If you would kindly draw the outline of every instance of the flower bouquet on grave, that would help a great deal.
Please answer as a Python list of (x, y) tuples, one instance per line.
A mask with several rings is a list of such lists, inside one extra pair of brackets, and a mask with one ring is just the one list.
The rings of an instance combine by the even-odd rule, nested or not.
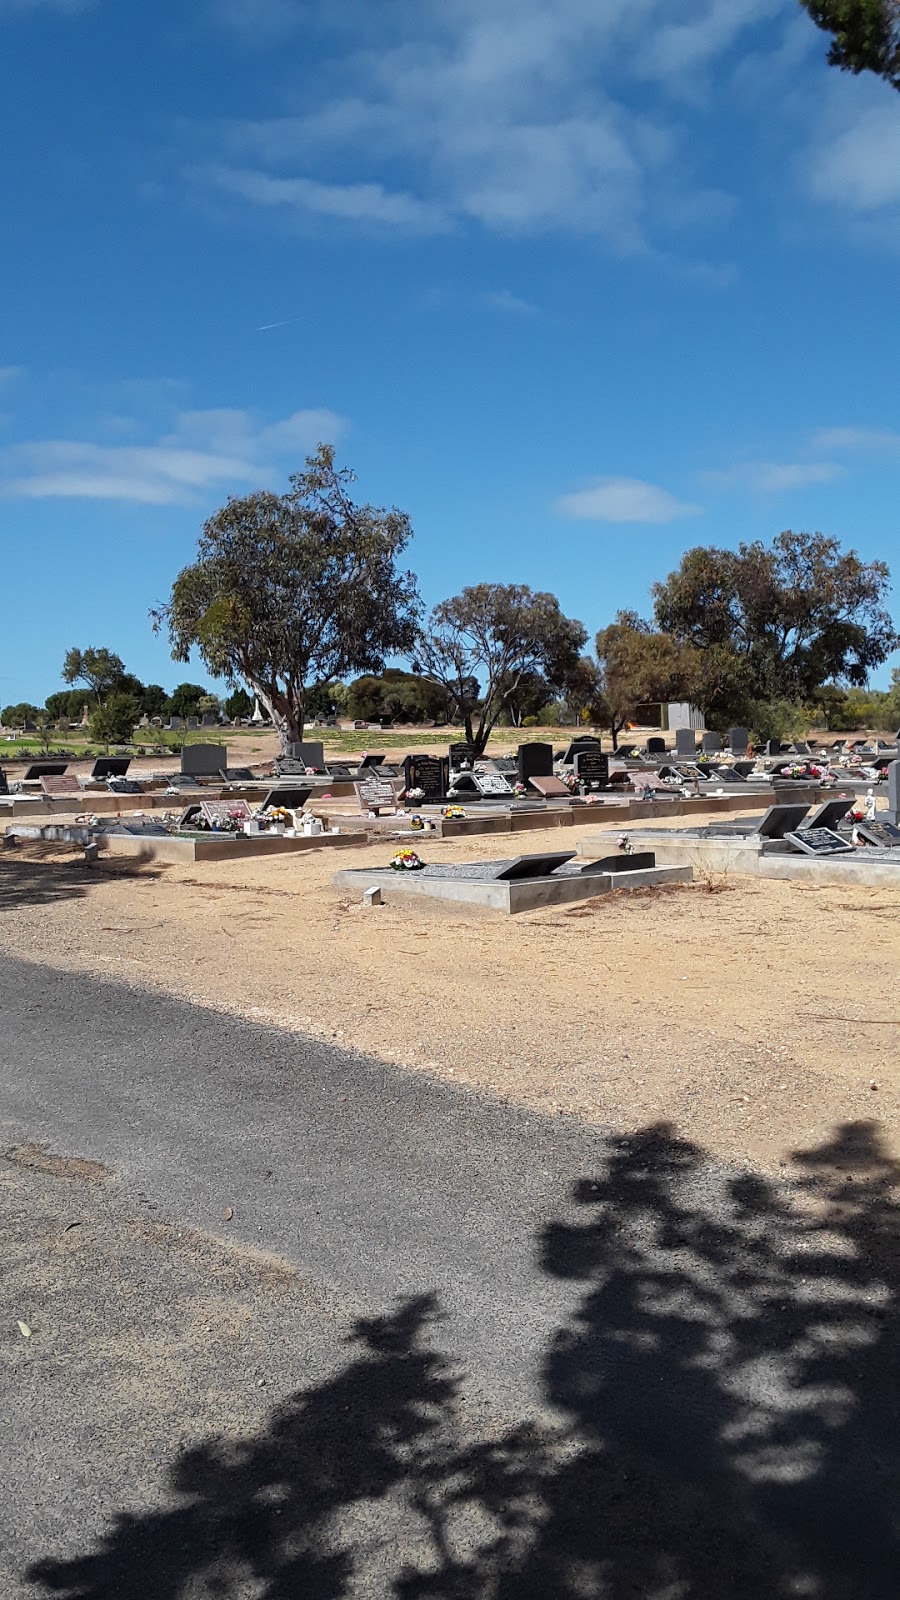
[(562, 781), (564, 785), (570, 792), (574, 794), (578, 792), (579, 785), (578, 780), (573, 770), (572, 772), (566, 772), (562, 777)]
[(395, 852), (389, 863), (391, 869), (400, 872), (421, 870), (425, 864), (413, 849), (405, 848)]
[(467, 814), (464, 808), (458, 805), (451, 805), (443, 808), (442, 815), (444, 820), (462, 820), (466, 819)]
[(415, 787), (407, 790), (406, 795), (407, 799), (418, 802), (424, 799), (424, 790), (420, 787)]
[(526, 784), (520, 781), (516, 781), (514, 785), (514, 793), (517, 798), (525, 798), (528, 793), (528, 788)]
[(629, 835), (626, 833), (622, 833), (617, 836), (616, 844), (618, 848), (626, 854), (630, 854), (634, 852), (634, 847)]
[(865, 820), (866, 814), (864, 806), (857, 802), (846, 814), (844, 820), (853, 823), (857, 823)]

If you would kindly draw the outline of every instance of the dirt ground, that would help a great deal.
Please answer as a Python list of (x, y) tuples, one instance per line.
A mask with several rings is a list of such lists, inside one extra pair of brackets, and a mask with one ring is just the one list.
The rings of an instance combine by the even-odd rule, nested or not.
[[(627, 1131), (663, 1119), (716, 1153), (774, 1169), (845, 1122), (878, 1119), (893, 1151), (900, 1156), (900, 1006), (896, 996), (900, 937), (900, 892), (813, 886), (733, 877), (597, 900), (508, 918), (424, 902), (360, 909), (329, 881), (337, 868), (384, 864), (390, 847), (383, 843), (253, 861), (136, 867), (123, 861), (88, 870), (72, 851), (26, 846), (0, 856), (0, 950), (51, 966), (100, 974), (340, 1042), (392, 1062), (475, 1085), (545, 1112), (567, 1112)], [(444, 842), (427, 838), (427, 858), (456, 860), (514, 853), (510, 841), (497, 836)], [(555, 830), (528, 834), (527, 850), (570, 848)]]

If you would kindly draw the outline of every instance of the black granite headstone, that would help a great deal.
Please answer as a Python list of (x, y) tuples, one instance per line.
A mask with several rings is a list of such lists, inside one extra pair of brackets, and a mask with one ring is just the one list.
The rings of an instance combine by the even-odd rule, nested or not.
[(405, 757), (404, 766), (404, 780), (406, 791), (422, 789), (421, 803), (439, 803), (444, 800), (448, 784), (449, 766), (449, 758), (425, 754), (416, 754)]
[(531, 742), (519, 745), (517, 756), (517, 767), (520, 781), (526, 785), (533, 777), (551, 777), (553, 773), (553, 745), (539, 742)]
[(606, 788), (609, 777), (609, 757), (597, 747), (582, 749), (576, 752), (574, 764), (576, 776), (579, 782), (594, 787)]
[(827, 828), (807, 828), (795, 830), (784, 835), (785, 841), (792, 844), (803, 853), (814, 856), (821, 857), (839, 854), (853, 853), (853, 845)]

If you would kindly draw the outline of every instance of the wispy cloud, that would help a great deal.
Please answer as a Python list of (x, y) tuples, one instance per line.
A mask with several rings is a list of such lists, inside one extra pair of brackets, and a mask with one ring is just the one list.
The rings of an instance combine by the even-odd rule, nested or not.
[(300, 466), (302, 455), (321, 441), (335, 442), (345, 430), (346, 421), (328, 409), (301, 410), (273, 423), (262, 423), (249, 411), (233, 409), (181, 412), (172, 431), (148, 445), (103, 445), (84, 440), (52, 439), (25, 442), (0, 450), (0, 492), (8, 497), (30, 499), (61, 498), (129, 501), (155, 505), (196, 504), (208, 491), (260, 487), (268, 476)]
[(878, 104), (868, 108), (840, 132), (826, 119), (809, 159), (809, 181), (813, 197), (824, 203), (840, 206), (861, 217), (866, 217), (900, 205), (900, 122), (895, 106)]
[(506, 288), (501, 290), (488, 292), (484, 297), (484, 304), (491, 310), (514, 316), (524, 316), (529, 317), (537, 314), (538, 307), (529, 301), (516, 295)]
[(620, 477), (605, 477), (597, 480), (586, 488), (563, 495), (555, 503), (555, 511), (568, 518), (616, 523), (664, 524), (685, 516), (695, 515), (702, 511), (702, 506), (679, 501), (665, 489), (643, 480)]
[(435, 234), (446, 232), (451, 224), (440, 208), (419, 200), (411, 194), (387, 190), (379, 183), (326, 184), (311, 179), (274, 177), (261, 172), (215, 166), (195, 175), (203, 179), (204, 175), (214, 187), (258, 206), (284, 209), (298, 214), (419, 234)]
[(752, 461), (739, 463), (730, 468), (702, 474), (703, 480), (713, 486), (725, 488), (737, 487), (764, 494), (784, 492), (817, 484), (829, 483), (843, 476), (845, 468), (835, 463), (820, 460), (795, 462)]
[[(332, 66), (307, 85), (299, 71), (289, 98), (310, 107), (305, 113), (232, 124), (221, 131), (220, 160), (191, 175), (243, 202), (420, 234), (473, 225), (509, 235), (561, 231), (600, 238), (619, 253), (646, 252), (657, 230), (721, 227), (731, 199), (700, 181), (673, 106), (687, 82), (707, 75), (746, 31), (789, 11), (787, 0), (682, 0), (675, 25), (668, 0), (481, 0), (422, 0), (416, 7), (380, 7), (361, 14), (352, 38), (331, 10), (272, 0), (272, 18), (278, 27), (300, 20), (334, 28)], [(230, 27), (256, 28), (257, 5), (249, 0), (218, 0), (218, 13)], [(639, 105), (626, 100), (628, 79), (643, 78)]]
[(900, 454), (900, 431), (866, 426), (845, 426), (822, 430), (815, 436), (814, 448), (822, 451)]

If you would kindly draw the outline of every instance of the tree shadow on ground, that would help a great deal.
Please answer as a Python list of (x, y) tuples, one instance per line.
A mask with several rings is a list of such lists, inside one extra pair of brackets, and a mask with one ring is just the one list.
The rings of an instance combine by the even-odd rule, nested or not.
[(199, 1593), (276, 1600), (386, 1595), (403, 1600), (770, 1600), (896, 1600), (900, 1551), (900, 1362), (892, 1292), (898, 1264), (897, 1166), (886, 1157), (874, 1125), (845, 1126), (828, 1147), (796, 1157), (800, 1177), (790, 1185), (718, 1167), (663, 1126), (612, 1142), (604, 1169), (575, 1185), (573, 1213), (548, 1226), (538, 1244), (541, 1271), (577, 1286), (582, 1298), (543, 1356), (543, 1392), (556, 1422), (511, 1420), (502, 1430), (480, 1430), (466, 1401), (463, 1376), (437, 1347), (438, 1313), (433, 1299), (409, 1300), (391, 1316), (357, 1325), (358, 1352), (336, 1376), (278, 1406), (261, 1433), (232, 1445), (216, 1439), (179, 1457), (172, 1470), (173, 1503), (148, 1516), (122, 1517), (92, 1551), (70, 1562), (43, 1561), (28, 1575), (46, 1591), (74, 1600), (179, 1600)]
[(39, 906), (65, 900), (82, 898), (95, 886), (111, 879), (159, 876), (159, 871), (150, 871), (140, 858), (115, 862), (105, 861), (89, 867), (82, 858), (63, 858), (55, 854), (42, 855), (38, 853), (21, 854), (8, 848), (0, 858), (0, 911), (26, 906)]

